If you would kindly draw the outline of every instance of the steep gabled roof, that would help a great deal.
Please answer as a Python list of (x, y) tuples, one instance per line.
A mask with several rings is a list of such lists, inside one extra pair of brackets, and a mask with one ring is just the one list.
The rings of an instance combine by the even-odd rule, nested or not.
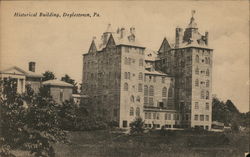
[(164, 52), (170, 50), (172, 48), (168, 41), (166, 37), (163, 39), (163, 40), (161, 45), (158, 51), (160, 52)]

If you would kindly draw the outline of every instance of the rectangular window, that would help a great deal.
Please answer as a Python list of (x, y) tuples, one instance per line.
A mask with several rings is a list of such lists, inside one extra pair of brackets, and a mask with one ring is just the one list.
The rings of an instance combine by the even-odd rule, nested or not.
[(123, 127), (127, 127), (127, 121), (123, 121)]
[(147, 106), (148, 104), (148, 97), (144, 97), (144, 105)]
[(204, 115), (200, 115), (200, 121), (204, 121)]
[(206, 103), (206, 110), (209, 110), (209, 103)]
[(151, 113), (148, 113), (148, 119), (151, 119)]
[(206, 115), (206, 121), (209, 121), (209, 115)]
[(199, 109), (199, 105), (198, 102), (195, 102), (195, 109)]
[(156, 113), (153, 113), (153, 119), (156, 119)]
[(195, 115), (194, 120), (198, 121), (198, 115)]
[(143, 88), (142, 90), (142, 84), (138, 84), (138, 92), (142, 92)]
[(150, 97), (149, 100), (149, 106), (153, 106), (154, 104), (153, 97)]
[(162, 77), (162, 83), (165, 83), (165, 77)]

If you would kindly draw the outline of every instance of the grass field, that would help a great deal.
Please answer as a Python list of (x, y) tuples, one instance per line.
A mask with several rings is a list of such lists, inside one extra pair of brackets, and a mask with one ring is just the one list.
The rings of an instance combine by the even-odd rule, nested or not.
[(244, 157), (244, 152), (249, 151), (249, 134), (234, 134), (228, 133), (226, 134), (222, 133), (204, 132), (182, 131), (166, 131), (164, 132), (156, 131), (140, 135), (128, 135), (116, 133), (112, 133), (106, 129), (101, 131), (69, 132), (70, 144), (56, 144), (55, 147), (57, 157)]

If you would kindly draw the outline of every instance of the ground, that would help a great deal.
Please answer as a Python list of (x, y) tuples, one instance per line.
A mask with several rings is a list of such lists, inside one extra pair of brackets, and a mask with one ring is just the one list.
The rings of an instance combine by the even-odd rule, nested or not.
[(113, 133), (109, 130), (102, 130), (98, 131), (69, 132), (70, 144), (56, 144), (55, 147), (57, 157), (152, 157), (201, 157), (243, 157), (245, 152), (249, 150), (249, 134), (243, 133), (221, 133), (205, 132), (183, 131), (164, 131), (166, 132), (156, 131), (147, 133), (140, 135), (128, 135), (117, 133)]

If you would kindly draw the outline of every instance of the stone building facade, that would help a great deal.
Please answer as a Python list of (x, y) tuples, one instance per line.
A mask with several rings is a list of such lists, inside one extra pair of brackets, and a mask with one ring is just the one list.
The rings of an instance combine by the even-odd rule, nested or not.
[(198, 31), (197, 25), (193, 16), (192, 16), (188, 25), (184, 32), (182, 28), (176, 28), (176, 43), (170, 44), (165, 37), (158, 51), (151, 50), (139, 44), (134, 27), (131, 27), (127, 32), (125, 28), (119, 28), (114, 32), (109, 24), (107, 29), (103, 34), (100, 40), (93, 38), (89, 51), (83, 55), (83, 71), (82, 82), (83, 84), (82, 93), (88, 95), (91, 101), (91, 106), (109, 120), (118, 122), (120, 127), (127, 128), (132, 121), (137, 117), (144, 119), (146, 127), (167, 128), (178, 128), (201, 127), (209, 130), (211, 127), (211, 118), (212, 108), (211, 104), (212, 74), (212, 54), (213, 50), (208, 47), (208, 31), (202, 36)]

